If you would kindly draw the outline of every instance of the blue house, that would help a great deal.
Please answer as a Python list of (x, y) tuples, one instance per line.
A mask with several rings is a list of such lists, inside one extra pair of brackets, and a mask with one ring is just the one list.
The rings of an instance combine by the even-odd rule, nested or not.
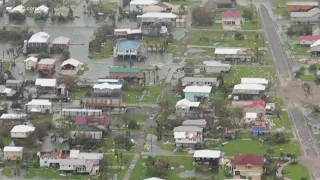
[(186, 99), (187, 99), (191, 101), (203, 101), (207, 99), (209, 99), (212, 88), (212, 86), (198, 86), (194, 85), (196, 86), (186, 86), (183, 90)]
[(129, 58), (130, 59), (139, 59), (144, 58), (146, 57), (146, 53), (144, 48), (143, 43), (142, 43), (135, 41), (122, 41), (117, 44), (116, 48), (114, 48), (114, 57), (119, 57), (123, 59)]
[(262, 126), (252, 126), (252, 130), (253, 136), (258, 136), (260, 132), (261, 133), (266, 131), (266, 127)]

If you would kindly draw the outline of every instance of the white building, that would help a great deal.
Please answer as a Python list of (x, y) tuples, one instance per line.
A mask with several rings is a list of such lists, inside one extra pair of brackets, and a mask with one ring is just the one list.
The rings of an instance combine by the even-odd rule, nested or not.
[(158, 23), (166, 24), (164, 25), (168, 26), (174, 26), (176, 25), (176, 21), (177, 15), (176, 15), (172, 13), (168, 13), (156, 12), (157, 13), (149, 12), (151, 13), (146, 13), (142, 15), (137, 15), (137, 21), (138, 27), (144, 26), (146, 25), (150, 25)]
[(245, 48), (235, 48), (229, 47), (231, 48), (216, 48), (215, 51), (215, 55), (216, 59), (219, 59), (229, 61), (252, 61), (253, 59), (253, 53), (251, 49)]
[(110, 84), (122, 84), (122, 81), (119, 79), (98, 79), (97, 84), (107, 83)]
[(35, 70), (37, 66), (38, 58), (31, 56), (24, 60), (25, 64), (25, 69), (28, 70), (34, 71)]
[(13, 127), (11, 131), (11, 138), (26, 138), (35, 131), (35, 127), (26, 125), (17, 125)]
[(203, 139), (203, 128), (198, 127), (194, 126), (178, 126), (173, 129), (176, 146), (183, 147), (193, 147), (201, 143)]
[(83, 65), (84, 64), (79, 61), (74, 59), (70, 59), (63, 61), (63, 63), (61, 65), (61, 69), (60, 73), (63, 75), (70, 75), (74, 76), (77, 75), (77, 74), (81, 69)]
[(258, 113), (254, 112), (246, 112), (245, 115), (245, 120), (246, 122), (250, 122), (256, 120), (258, 120)]
[(203, 64), (204, 64), (204, 68), (205, 72), (210, 73), (221, 73), (230, 71), (231, 67), (231, 65), (230, 64), (222, 63), (218, 61), (204, 61)]
[(4, 155), (2, 156), (4, 156), (4, 160), (22, 160), (23, 156), (23, 149), (24, 149), (23, 147), (11, 146), (5, 146), (3, 150)]
[(122, 85), (123, 84), (115, 84), (104, 83), (100, 84), (94, 84), (93, 89), (94, 93), (101, 94), (111, 94), (113, 92), (117, 91), (121, 91)]
[(309, 50), (313, 53), (317, 53), (320, 52), (320, 40), (318, 40), (315, 42), (311, 45), (310, 44), (311, 50)]
[(197, 110), (200, 104), (200, 102), (193, 102), (187, 99), (182, 99), (177, 102), (175, 106), (176, 110), (176, 115), (182, 117), (188, 117), (193, 115), (191, 114), (197, 113)]
[(130, 11), (133, 12), (133, 11), (138, 12), (143, 12), (143, 9), (147, 6), (149, 5), (158, 3), (158, 1), (152, 0), (132, 0), (130, 3)]
[(318, 24), (319, 19), (320, 15), (320, 9), (316, 8), (312, 8), (307, 12), (291, 12), (290, 15), (290, 20), (292, 24)]
[(268, 80), (264, 78), (241, 78), (241, 84), (258, 84), (263, 85), (267, 87), (268, 85)]
[(194, 126), (202, 128), (206, 128), (207, 124), (206, 120), (204, 119), (198, 119), (194, 120), (186, 120), (182, 122), (182, 126)]
[(53, 110), (53, 108), (52, 104), (49, 100), (45, 99), (32, 99), (32, 101), (28, 102), (26, 105), (26, 112), (29, 113), (37, 113), (48, 114), (52, 114)]
[(62, 111), (62, 115), (65, 116), (102, 116), (102, 110), (100, 109), (63, 109)]
[(50, 35), (47, 33), (43, 32), (39, 32), (34, 34), (33, 34), (28, 41), (28, 47), (44, 47), (48, 46), (48, 44), (50, 40)]
[(38, 14), (47, 15), (49, 11), (49, 8), (47, 6), (43, 5), (42, 5), (38, 7), (34, 10), (35, 15), (36, 14)]
[(0, 122), (7, 125), (20, 125), (25, 123), (27, 119), (27, 114), (2, 114), (0, 118)]
[(182, 86), (191, 85), (198, 85), (202, 86), (205, 85), (214, 87), (218, 87), (219, 85), (219, 80), (218, 82), (217, 78), (209, 77), (185, 77), (181, 79), (182, 82)]
[(232, 93), (235, 94), (243, 94), (254, 95), (258, 95), (263, 92), (265, 91), (266, 87), (264, 85), (258, 84), (239, 84), (235, 85)]
[(183, 90), (186, 99), (187, 99), (191, 101), (196, 101), (201, 100), (208, 99), (210, 98), (210, 94), (212, 90), (212, 86), (198, 86), (195, 85), (191, 86), (186, 86)]
[(39, 78), (37, 78), (35, 84), (35, 85), (37, 88), (37, 93), (40, 94), (44, 93), (47, 94), (52, 94), (56, 93), (57, 83), (56, 79)]
[(16, 12), (23, 14), (25, 14), (26, 9), (25, 8), (23, 5), (19, 5), (15, 7), (10, 10), (9, 13), (18, 13)]

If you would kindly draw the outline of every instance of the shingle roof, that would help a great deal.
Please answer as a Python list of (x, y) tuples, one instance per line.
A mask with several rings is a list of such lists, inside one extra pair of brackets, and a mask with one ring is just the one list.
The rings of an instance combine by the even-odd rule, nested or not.
[(244, 155), (240, 155), (235, 157), (234, 158), (231, 163), (233, 164), (231, 165), (246, 165), (250, 164), (253, 165), (257, 165), (262, 166), (264, 163), (264, 158), (261, 156), (256, 155), (252, 154), (242, 154)]
[(109, 71), (111, 73), (140, 73), (140, 70), (138, 68), (130, 67), (132, 68), (122, 67), (111, 67)]
[(230, 11), (226, 11), (221, 14), (221, 17), (224, 18), (241, 18), (241, 13), (235, 11), (229, 10)]

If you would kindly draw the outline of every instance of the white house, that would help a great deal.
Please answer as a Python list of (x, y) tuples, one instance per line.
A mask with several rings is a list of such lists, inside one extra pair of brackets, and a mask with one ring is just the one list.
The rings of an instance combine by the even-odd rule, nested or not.
[(222, 156), (222, 155), (221, 151), (212, 150), (206, 149), (202, 149), (204, 150), (197, 150), (195, 151), (193, 156), (195, 163), (203, 165), (219, 165), (220, 161), (220, 159)]
[(241, 84), (258, 84), (263, 85), (267, 87), (268, 85), (268, 80), (264, 78), (241, 78)]
[(51, 114), (53, 112), (53, 108), (52, 104), (49, 100), (45, 99), (32, 99), (32, 101), (28, 102), (26, 105), (26, 112), (29, 113), (34, 113)]
[(25, 64), (25, 69), (28, 70), (34, 71), (35, 70), (37, 66), (38, 58), (31, 56), (24, 60)]
[(61, 65), (61, 69), (60, 73), (63, 75), (77, 75), (78, 71), (82, 68), (83, 65), (84, 64), (79, 61), (74, 59), (70, 59), (63, 61), (63, 63)]
[(156, 12), (149, 12), (151, 13), (146, 13), (142, 15), (137, 15), (137, 21), (138, 27), (144, 26), (146, 25), (150, 25), (158, 23), (166, 24), (164, 25), (168, 26), (174, 26), (176, 25), (176, 21), (177, 15), (173, 14), (174, 13)]
[(65, 116), (102, 116), (102, 110), (100, 109), (62, 109), (62, 115)]
[(57, 84), (57, 83), (56, 79), (39, 78), (37, 78), (35, 84), (35, 85), (37, 88), (37, 93), (39, 94), (43, 93), (47, 94), (51, 93), (51, 94), (56, 92)]
[(23, 147), (13, 146), (5, 146), (3, 150), (4, 155), (2, 156), (4, 156), (4, 160), (22, 160), (23, 156), (23, 149), (24, 149)]
[(222, 23), (225, 25), (236, 25), (238, 26), (244, 23), (244, 21), (241, 15), (241, 13), (235, 11), (230, 10), (223, 12), (221, 15), (222, 19)]
[(77, 125), (72, 125), (70, 133), (70, 137), (74, 139), (74, 138), (79, 137), (95, 139), (102, 139), (103, 137), (103, 133), (101, 129), (96, 126), (92, 125), (83, 124), (79, 125), (75, 124)]
[(187, 99), (182, 99), (177, 102), (175, 106), (176, 110), (176, 115), (182, 117), (186, 117), (190, 116), (194, 113), (196, 113), (196, 111), (200, 104), (200, 102), (193, 102)]
[(26, 125), (17, 125), (13, 127), (11, 131), (11, 138), (26, 138), (35, 131), (35, 127)]
[(152, 0), (132, 0), (129, 5), (129, 8), (131, 12), (135, 11), (136, 12), (143, 12), (143, 9), (147, 6), (149, 5), (158, 3), (158, 1)]
[(39, 32), (34, 34), (33, 34), (28, 41), (28, 47), (47, 47), (50, 40), (50, 35), (47, 33), (43, 32)]
[(122, 84), (115, 84), (104, 83), (100, 84), (94, 84), (93, 89), (94, 93), (101, 94), (111, 94), (111, 93), (116, 91), (120, 91), (122, 87)]
[(201, 143), (203, 139), (203, 128), (198, 127), (194, 126), (178, 126), (173, 129), (176, 146), (183, 147), (193, 147)]
[(210, 98), (210, 94), (212, 89), (212, 86), (200, 86), (194, 85), (192, 86), (186, 86), (183, 90), (185, 98), (191, 101), (196, 101), (201, 100), (208, 99)]
[(235, 85), (232, 93), (235, 94), (243, 94), (254, 95), (258, 95), (263, 92), (264, 92), (266, 88), (265, 87), (264, 85), (258, 84), (238, 84), (236, 85)]
[(49, 8), (47, 6), (43, 5), (42, 5), (38, 7), (34, 10), (35, 15), (36, 14), (38, 14), (47, 15), (49, 11)]
[(209, 77), (208, 78), (204, 77), (185, 77), (181, 79), (182, 82), (182, 86), (191, 85), (198, 85), (202, 86), (205, 85), (214, 87), (218, 87), (219, 85), (219, 80), (218, 82), (217, 78)]
[(210, 73), (221, 73), (230, 71), (231, 67), (231, 65), (230, 64), (222, 63), (218, 61), (203, 61), (204, 67), (205, 72)]

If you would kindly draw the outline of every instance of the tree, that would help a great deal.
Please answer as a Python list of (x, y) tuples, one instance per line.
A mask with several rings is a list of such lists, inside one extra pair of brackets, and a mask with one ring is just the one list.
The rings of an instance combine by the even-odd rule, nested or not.
[(236, 32), (235, 35), (235, 40), (244, 40), (244, 36), (243, 33), (239, 32)]
[(49, 53), (45, 52), (40, 52), (40, 53), (37, 57), (40, 59), (49, 58), (49, 56), (50, 58)]
[(196, 26), (211, 26), (213, 23), (213, 13), (205, 8), (206, 7), (197, 7), (192, 10), (192, 24)]
[(222, 74), (220, 74), (217, 76), (217, 80), (220, 82), (219, 86), (223, 86), (224, 84), (224, 78)]
[(291, 153), (291, 157), (294, 162), (298, 161), (297, 160), (297, 156), (294, 152), (292, 155)]
[(315, 72), (317, 69), (317, 65), (315, 64), (313, 64), (309, 66), (309, 71), (311, 72)]
[(286, 153), (281, 152), (280, 155), (281, 160), (284, 160), (285, 154)]
[(128, 129), (139, 129), (139, 127), (136, 120), (130, 120), (128, 124)]
[(186, 10), (184, 5), (180, 5), (179, 10), (178, 8), (178, 12), (179, 18), (181, 18), (183, 14), (184, 15), (186, 12)]
[(58, 77), (57, 82), (59, 84), (65, 84), (68, 89), (72, 91), (76, 91), (78, 87), (77, 83), (77, 79), (76, 78), (78, 77), (63, 75), (62, 75)]
[(128, 82), (127, 81), (123, 81), (122, 86), (122, 90), (126, 90), (124, 91), (128, 90)]
[(243, 11), (243, 18), (244, 16), (245, 20), (249, 20), (249, 21), (253, 19), (253, 13), (252, 9), (248, 8), (245, 8)]
[(66, 50), (63, 50), (62, 53), (62, 57), (63, 55), (64, 59), (69, 59), (70, 57), (70, 52)]

